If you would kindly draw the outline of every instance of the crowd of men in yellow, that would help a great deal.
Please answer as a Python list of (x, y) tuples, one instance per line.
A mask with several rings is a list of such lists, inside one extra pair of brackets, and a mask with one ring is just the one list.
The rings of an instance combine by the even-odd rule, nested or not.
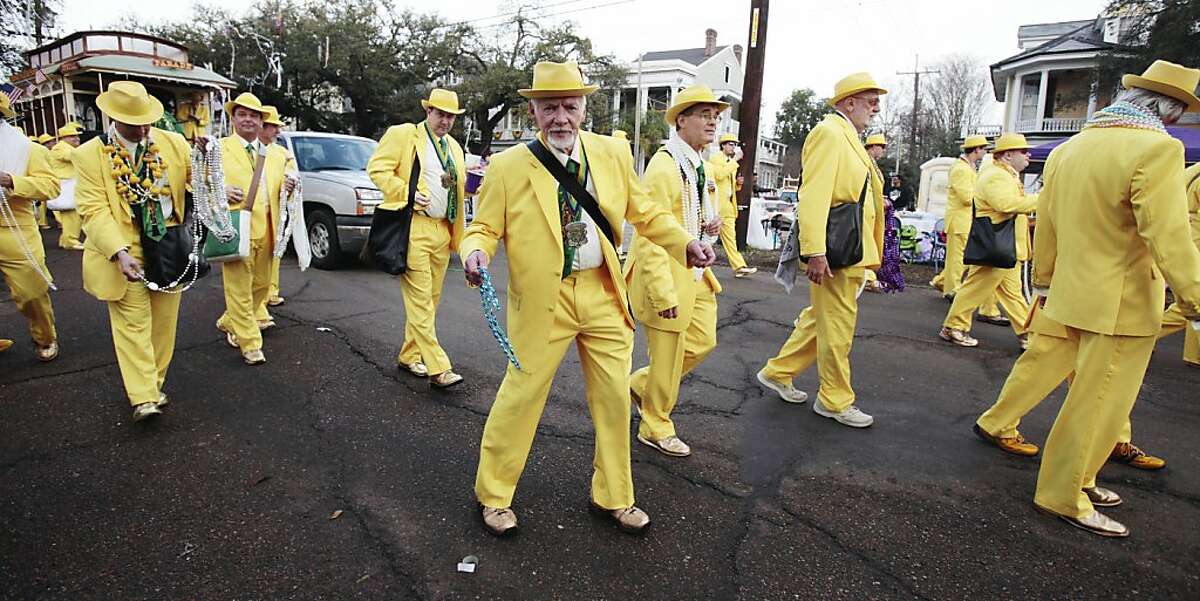
[[(591, 508), (627, 532), (643, 532), (651, 518), (634, 504), (629, 432), (631, 403), (641, 414), (636, 440), (671, 457), (691, 454), (671, 419), (681, 380), (716, 347), (718, 281), (711, 271), (714, 240), (721, 239), (737, 278), (751, 273), (732, 240), (738, 162), (736, 138), (716, 136), (716, 125), (728, 105), (702, 85), (680, 91), (665, 115), (671, 135), (638, 179), (625, 140), (581, 130), (588, 96), (596, 91), (574, 63), (537, 63), (531, 88), (519, 90), (540, 133), (534, 141), (493, 156), (472, 224), (464, 226), (466, 156), (449, 133), (462, 109), (454, 92), (435, 88), (424, 102), (426, 120), (390, 127), (366, 167), (390, 209), (404, 208), (416, 176), (407, 271), (399, 278), (407, 322), (397, 367), (445, 388), (462, 382), (436, 337), (436, 314), (451, 252), (458, 250), (469, 284), (478, 285), (502, 242), (509, 267), (507, 326), (521, 366), (509, 365), (484, 428), (475, 488), (484, 527), (498, 536), (517, 530), (511, 505), (552, 381), (569, 345), (578, 347), (596, 438)], [(969, 136), (950, 178), (947, 264), (937, 283), (952, 302), (940, 337), (962, 347), (978, 345), (968, 334), (971, 313), (996, 299), (1026, 348), (994, 406), (979, 418), (974, 432), (1009, 453), (1038, 454), (1015, 430), (1021, 417), (1067, 378), (1071, 389), (1047, 444), (1035, 500), (1038, 507), (1098, 535), (1126, 536), (1128, 529), (1094, 510), (1122, 502), (1115, 492), (1096, 486), (1095, 475), (1110, 455), (1151, 470), (1163, 464), (1130, 444), (1129, 414), (1156, 338), (1200, 319), (1200, 167), (1184, 173), (1182, 147), (1162, 126), (1199, 107), (1200, 71), (1158, 61), (1141, 76), (1128, 75), (1117, 101), (1050, 157), (1041, 195), (1026, 194), (1020, 174), (1029, 163), (1029, 146), (1018, 133), (997, 138), (989, 165), (975, 176), (989, 141)], [(84, 289), (108, 304), (115, 351), (136, 422), (158, 414), (170, 402), (162, 389), (174, 346), (180, 296), (147, 286), (141, 237), (148, 221), (182, 224), (194, 150), (183, 136), (151, 127), (164, 107), (138, 83), (117, 81), (99, 96), (97, 105), (113, 124), (104, 135), (79, 146), (77, 125), (64, 126), (52, 151), (32, 143), (0, 166), (0, 182), (16, 217), (0, 238), (0, 266), (44, 362), (58, 355), (48, 289), (51, 284), (32, 203), (58, 197), (63, 181), (73, 181), (76, 209), (62, 211), (64, 248), (83, 248)], [(799, 242), (812, 297), (780, 351), (757, 374), (757, 381), (791, 404), (808, 400), (792, 381), (816, 362), (819, 384), (812, 411), (849, 427), (866, 428), (875, 421), (855, 403), (849, 357), (857, 322), (858, 296), (883, 256), (884, 221), (883, 174), (875, 163), (886, 141), (879, 135), (862, 140), (886, 93), (868, 73), (857, 73), (838, 81), (828, 102), (834, 109), (806, 138), (797, 215)], [(219, 141), (227, 207), (240, 210), (254, 189), (249, 256), (221, 264), (226, 307), (216, 326), (249, 366), (265, 363), (261, 332), (274, 324), (266, 309), (279, 282), (275, 243), (283, 196), (297, 186), (296, 161), (274, 140), (282, 123), (276, 110), (245, 92), (225, 105), (235, 132)], [(1015, 267), (962, 266), (971, 221), (965, 215), (1017, 221), (1017, 261), (1034, 260), (1035, 303), (1027, 305)], [(831, 225), (834, 210), (847, 204), (860, 211), (856, 262), (839, 265), (832, 249), (845, 242)], [(649, 363), (633, 371), (633, 326), (646, 325)], [(627, 262), (620, 261), (622, 223), (637, 230)], [(1189, 327), (1186, 360), (1200, 364), (1196, 332)], [(1163, 316), (1164, 280), (1175, 291), (1176, 303)], [(1039, 218), (1032, 246), (1025, 217), (1036, 210)], [(1120, 146), (1124, 153), (1088, 153), (1087, 148)], [(14, 111), (0, 94), (0, 113), (11, 119)], [(707, 159), (701, 153), (716, 141), (721, 152)]]

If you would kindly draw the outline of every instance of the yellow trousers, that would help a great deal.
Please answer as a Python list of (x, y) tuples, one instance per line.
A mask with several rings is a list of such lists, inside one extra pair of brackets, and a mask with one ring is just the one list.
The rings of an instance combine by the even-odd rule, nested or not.
[(1095, 481), (1095, 476), (1107, 460), (1123, 429), (1127, 426), (1131, 410), (1143, 380), (1156, 340), (1154, 336), (1138, 337), (1104, 335), (1068, 327), (1063, 352), (1074, 357), (1075, 378), (1046, 442), (1038, 478), (1034, 502), (1039, 506), (1058, 514), (1079, 518), (1089, 515), (1095, 510), (1082, 489)]
[[(947, 234), (947, 245), (944, 269), (934, 277), (932, 282), (935, 287), (940, 285), (943, 295), (956, 294), (962, 284), (965, 267), (963, 260), (968, 234)], [(997, 304), (996, 295), (992, 294), (979, 309), (979, 314), (990, 317), (997, 317), (1001, 315)]]
[(56, 341), (55, 319), (47, 283), (26, 258), (19, 236), (24, 240), (24, 246), (29, 248), (41, 268), (49, 275), (41, 235), (36, 225), (26, 222), (16, 227), (0, 224), (0, 269), (15, 305), (19, 312), (29, 320), (31, 337), (38, 346), (47, 346)]
[(810, 285), (811, 305), (802, 311), (796, 321), (794, 330), (777, 355), (767, 362), (764, 375), (773, 380), (788, 382), (808, 368), (816, 361), (819, 379), (818, 402), (831, 411), (840, 412), (849, 408), (856, 399), (851, 383), (850, 355), (857, 318), (857, 295), (864, 281), (863, 268), (852, 268), (833, 271), (833, 278), (820, 285)]
[(158, 401), (175, 346), (176, 332), (181, 295), (151, 292), (140, 282), (127, 282), (125, 294), (120, 300), (108, 302), (112, 335), (119, 368), (127, 395), (132, 405)]
[(631, 388), (641, 400), (641, 420), (638, 432), (647, 439), (654, 441), (677, 435), (670, 415), (678, 400), (680, 380), (704, 360), (716, 345), (717, 301), (712, 289), (702, 281), (698, 283), (690, 322), (686, 330), (679, 332), (662, 330), (650, 327), (645, 328), (649, 361), (649, 365), (634, 372), (631, 377)]
[(738, 250), (736, 236), (736, 216), (732, 215), (722, 215), (722, 224), (719, 235), (720, 241), (729, 262), (731, 268), (735, 271), (746, 267), (747, 264), (744, 258)]
[(1189, 320), (1184, 317), (1177, 304), (1172, 304), (1166, 310), (1163, 317), (1162, 327), (1158, 336), (1160, 339), (1183, 330), (1185, 331), (1184, 351), (1183, 356), (1184, 361), (1196, 365), (1200, 365), (1200, 333), (1190, 327)]
[(273, 257), (271, 262), (270, 283), (266, 299), (258, 306), (255, 312), (255, 320), (261, 322), (269, 321), (273, 319), (269, 311), (267, 301), (279, 295), (279, 278), (281, 257)]
[(233, 332), (243, 353), (262, 348), (262, 337), (255, 315), (257, 308), (265, 303), (269, 288), (272, 259), (271, 244), (265, 239), (251, 241), (250, 255), (245, 260), (222, 263), (222, 273), (224, 294), (226, 309), (218, 321), (224, 329)]
[(1029, 307), (1023, 294), (1020, 276), (1020, 264), (1012, 268), (998, 268), (986, 266), (971, 266), (966, 279), (958, 290), (942, 327), (955, 329), (969, 332), (972, 324), (972, 315), (990, 296), (994, 295), (1009, 319), (1014, 332), (1018, 335), (1024, 334), (1029, 312)]
[(68, 210), (64, 211), (56, 211), (55, 214), (62, 227), (58, 243), (61, 249), (73, 249), (81, 244), (82, 226), (82, 220), (76, 210)]
[(451, 362), (437, 339), (436, 330), (436, 315), (450, 258), (450, 223), (445, 219), (433, 219), (421, 214), (414, 214), (411, 228), (407, 270), (399, 277), (405, 310), (405, 331), (404, 340), (397, 358), (398, 363), (409, 364), (420, 361), (424, 363), (432, 376), (451, 369)]
[(634, 502), (630, 452), (630, 417), (629, 376), (631, 364), (633, 333), (624, 316), (622, 305), (626, 302), (618, 296), (604, 266), (572, 274), (562, 282), (543, 364), (519, 370), (509, 365), (484, 426), (475, 490), (479, 503), (492, 507), (509, 507), (522, 472), (556, 371), (570, 344), (576, 345), (586, 386), (586, 396), (595, 430), (594, 472), (591, 485), (593, 502), (602, 507), (612, 509), (632, 506)]

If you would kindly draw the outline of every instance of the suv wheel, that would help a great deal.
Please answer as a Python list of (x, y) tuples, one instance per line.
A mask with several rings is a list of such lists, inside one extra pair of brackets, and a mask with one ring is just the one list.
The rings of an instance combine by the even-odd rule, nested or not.
[(340, 263), (341, 255), (340, 245), (334, 216), (327, 210), (321, 209), (313, 209), (306, 216), (306, 222), (313, 266), (325, 270), (337, 269)]

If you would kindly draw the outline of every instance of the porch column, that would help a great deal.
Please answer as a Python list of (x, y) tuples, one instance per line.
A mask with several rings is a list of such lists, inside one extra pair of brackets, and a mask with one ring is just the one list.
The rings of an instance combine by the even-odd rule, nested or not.
[(1040, 83), (1036, 119), (1036, 131), (1039, 132), (1043, 131), (1043, 124), (1045, 109), (1047, 101), (1048, 81), (1049, 70), (1043, 70), (1039, 73), (1041, 78)]

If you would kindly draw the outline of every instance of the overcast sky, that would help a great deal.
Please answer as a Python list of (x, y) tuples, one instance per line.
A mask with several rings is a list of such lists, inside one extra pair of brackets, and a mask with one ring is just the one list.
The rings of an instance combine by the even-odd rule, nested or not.
[[(847, 73), (869, 71), (885, 86), (912, 86), (911, 78), (896, 75), (897, 71), (911, 71), (917, 54), (923, 64), (952, 53), (969, 53), (990, 64), (1017, 52), (1017, 29), (1019, 25), (1095, 18), (1104, 7), (1106, 0), (1008, 0), (1004, 2), (949, 0), (777, 0), (770, 5), (764, 95), (764, 122), (771, 123), (779, 105), (795, 88), (810, 87), (823, 96), (830, 95), (834, 83)], [(747, 44), (750, 0), (526, 0), (522, 4), (540, 6), (533, 14), (544, 13), (549, 21), (574, 20), (599, 50), (632, 61), (641, 52), (703, 46), (706, 27), (718, 30), (718, 45)], [(111, 1), (63, 0), (63, 28), (68, 31), (110, 27), (125, 11), (169, 21), (186, 17), (192, 10), (187, 2), (152, 0), (124, 0), (116, 11)], [(478, 26), (496, 22), (486, 18), (511, 11), (515, 3), (510, 0), (449, 0), (425, 1), (397, 0), (393, 4), (423, 12), (435, 12), (453, 21), (480, 19)], [(245, 0), (206, 0), (205, 4), (233, 7), (245, 6)], [(1001, 113), (993, 111), (997, 124)]]

